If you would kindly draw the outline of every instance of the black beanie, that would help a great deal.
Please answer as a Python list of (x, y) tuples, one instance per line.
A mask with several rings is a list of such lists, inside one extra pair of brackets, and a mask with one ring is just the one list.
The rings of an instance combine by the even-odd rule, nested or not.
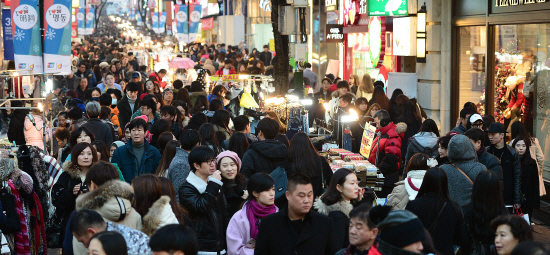
[(417, 216), (410, 212), (405, 210), (396, 210), (390, 212), (386, 218), (377, 225), (380, 232), (379, 238), (384, 241), (398, 248), (402, 248), (419, 241), (426, 239), (423, 223), (417, 218)]

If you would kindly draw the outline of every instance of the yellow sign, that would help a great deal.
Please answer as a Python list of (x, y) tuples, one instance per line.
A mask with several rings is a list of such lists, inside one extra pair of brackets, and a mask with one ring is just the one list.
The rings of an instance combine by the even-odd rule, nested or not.
[[(224, 75), (221, 77), (222, 82), (239, 81), (241, 80), (238, 74), (232, 74), (230, 75)], [(212, 76), (211, 79), (211, 81), (217, 81), (221, 78), (219, 76)]]
[(269, 50), (271, 51), (275, 51), (275, 43), (274, 39), (270, 39), (269, 44)]
[(362, 155), (367, 158), (371, 155), (370, 154), (373, 144), (374, 137), (376, 132), (376, 128), (366, 123), (362, 138), (360, 150), (361, 155)]

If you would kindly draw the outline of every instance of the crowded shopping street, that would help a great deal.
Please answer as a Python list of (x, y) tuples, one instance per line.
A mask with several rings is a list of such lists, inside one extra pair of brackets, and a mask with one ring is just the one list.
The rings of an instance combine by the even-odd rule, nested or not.
[(332, 255), (550, 255), (550, 162), (550, 79), (550, 2), (543, 0), (342, 0), (55, 0), (2, 0), (2, 27), (0, 81), (0, 218), (1, 254), (18, 255), (287, 255), (291, 254)]

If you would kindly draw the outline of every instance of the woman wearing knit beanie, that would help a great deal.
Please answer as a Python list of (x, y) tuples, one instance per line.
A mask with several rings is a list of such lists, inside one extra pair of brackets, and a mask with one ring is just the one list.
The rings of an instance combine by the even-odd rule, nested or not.
[(241, 160), (235, 152), (229, 151), (224, 151), (217, 156), (216, 161), (217, 169), (221, 171), (223, 185), (222, 190), (227, 202), (226, 207), (228, 215), (232, 215), (241, 209), (241, 205), (247, 198), (249, 194), (246, 189), (247, 183), (245, 176), (240, 173), (241, 165)]
[(406, 255), (421, 254), (424, 249), (422, 242), (427, 238), (423, 224), (417, 216), (410, 212), (405, 210), (391, 210), (392, 208), (388, 206), (376, 206), (370, 210), (369, 216), (374, 223), (376, 223), (379, 230), (379, 235), (377, 239), (377, 243), (369, 250), (369, 255)]

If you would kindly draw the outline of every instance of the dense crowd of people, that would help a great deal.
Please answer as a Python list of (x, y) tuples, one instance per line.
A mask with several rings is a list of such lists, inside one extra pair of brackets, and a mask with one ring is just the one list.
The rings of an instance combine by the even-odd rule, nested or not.
[[(378, 134), (367, 160), (378, 168), (384, 179), (382, 189), (374, 193), (362, 184), (355, 171), (345, 168), (333, 170), (326, 158), (319, 154), (319, 145), (303, 133), (287, 133), (287, 125), (275, 112), (269, 112), (251, 128), (254, 117), (233, 112), (229, 102), (241, 95), (225, 83), (209, 84), (203, 73), (222, 75), (238, 73), (271, 74), (273, 58), (266, 45), (263, 52), (221, 44), (217, 46), (192, 45), (189, 49), (190, 56), (197, 64), (193, 69), (176, 71), (174, 77), (168, 77), (167, 70), (151, 71), (147, 65), (140, 65), (130, 49), (132, 42), (116, 36), (121, 32), (115, 27), (109, 28), (73, 46), (76, 71), (72, 75), (54, 77), (48, 115), (53, 117), (53, 130), (42, 129), (42, 112), (16, 109), (5, 113), (9, 120), (8, 139), (18, 145), (36, 146), (52, 156), (63, 169), (51, 188), (51, 204), (56, 208), (52, 219), (58, 223), (61, 238), (56, 244), (64, 254), (271, 254), (446, 254), (548, 254), (548, 248), (533, 241), (532, 216), (545, 192), (541, 177), (544, 156), (536, 138), (532, 137), (521, 122), (514, 122), (509, 134), (501, 123), (491, 123), (491, 116), (481, 116), (472, 104), (466, 104), (454, 129), (448, 133), (441, 133), (435, 120), (429, 118), (414, 98), (409, 98), (398, 88), (390, 97), (386, 96), (383, 83), (373, 80), (368, 74), (343, 80), (330, 74), (319, 83), (309, 64), (305, 65), (304, 84), (314, 90), (313, 118), (326, 124), (340, 117), (337, 112), (355, 110), (360, 118), (350, 125), (352, 141), (350, 151), (359, 152), (363, 127), (372, 124)], [(373, 206), (374, 196), (387, 199), (386, 205)], [(52, 132), (56, 140), (44, 142), (44, 132)], [(323, 107), (324, 102), (340, 110), (335, 112)], [(25, 101), (13, 101), (11, 106), (23, 106)]]

